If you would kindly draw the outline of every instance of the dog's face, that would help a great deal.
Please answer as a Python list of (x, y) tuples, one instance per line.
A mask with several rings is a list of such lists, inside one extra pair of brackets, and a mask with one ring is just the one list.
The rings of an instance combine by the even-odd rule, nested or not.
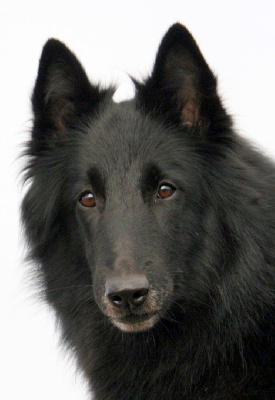
[(168, 31), (159, 49), (152, 75), (144, 84), (136, 83), (137, 95), (132, 101), (117, 104), (112, 101), (112, 90), (104, 90), (90, 84), (81, 66), (73, 54), (60, 42), (51, 39), (46, 45), (41, 58), (38, 76), (33, 96), (33, 107), (35, 118), (30, 152), (33, 158), (30, 175), (34, 178), (33, 191), (37, 195), (48, 194), (43, 211), (37, 211), (38, 217), (31, 213), (33, 195), (29, 195), (25, 203), (25, 212), (30, 237), (40, 240), (40, 248), (44, 248), (53, 243), (48, 237), (68, 234), (72, 241), (66, 246), (75, 246), (75, 252), (82, 255), (74, 264), (85, 264), (89, 270), (95, 300), (103, 313), (119, 328), (128, 332), (142, 331), (153, 327), (159, 319), (167, 314), (179, 296), (200, 300), (200, 288), (207, 279), (199, 270), (194, 272), (200, 285), (193, 284), (194, 274), (190, 262), (201, 246), (202, 216), (207, 204), (203, 192), (204, 161), (200, 155), (200, 146), (207, 146), (209, 132), (229, 123), (216, 92), (216, 81), (190, 34), (181, 25), (175, 25)]
[[(86, 258), (92, 273), (94, 295), (99, 307), (118, 327), (125, 331), (134, 331), (148, 329), (162, 316), (180, 291), (177, 283), (181, 275), (185, 273), (185, 257), (190, 245), (190, 238), (197, 235), (199, 222), (194, 214), (199, 206), (199, 181), (196, 182), (197, 171), (200, 167), (195, 157), (190, 141), (171, 129), (165, 128), (159, 123), (135, 109), (135, 103), (114, 104), (110, 103), (95, 124), (86, 125), (75, 144), (74, 166), (73, 175), (67, 181), (76, 183), (72, 189), (78, 226), (82, 241), (85, 245)], [(190, 209), (189, 202), (195, 210)]]

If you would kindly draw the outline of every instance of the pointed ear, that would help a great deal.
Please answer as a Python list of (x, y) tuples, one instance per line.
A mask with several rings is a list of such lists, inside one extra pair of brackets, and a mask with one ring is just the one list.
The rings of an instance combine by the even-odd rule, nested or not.
[(107, 91), (98, 89), (99, 87), (91, 85), (83, 68), (73, 53), (62, 43), (54, 39), (50, 39), (45, 45), (43, 49), (40, 61), (38, 75), (32, 97), (32, 102), (34, 117), (34, 123), (33, 136), (43, 133), (55, 130), (64, 130), (72, 126), (79, 117), (88, 112), (91, 112), (97, 109), (100, 103), (106, 95)]
[(216, 79), (203, 57), (195, 41), (186, 28), (179, 24), (175, 24), (168, 30), (161, 43), (156, 58), (152, 74), (143, 84), (136, 83), (138, 102), (145, 110), (161, 116), (163, 118), (181, 125), (192, 128), (199, 128), (204, 131), (215, 119), (226, 115), (217, 93), (217, 89)]

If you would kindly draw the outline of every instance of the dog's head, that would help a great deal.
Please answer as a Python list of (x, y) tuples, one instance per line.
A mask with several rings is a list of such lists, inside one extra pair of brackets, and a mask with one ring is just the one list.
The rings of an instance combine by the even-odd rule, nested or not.
[(177, 23), (169, 29), (159, 48), (152, 74), (144, 83), (136, 82), (136, 97), (131, 101), (118, 104), (112, 101), (113, 89), (103, 89), (90, 83), (80, 63), (65, 45), (53, 39), (46, 43), (41, 57), (38, 76), (32, 98), (34, 121), (32, 136), (28, 152), (31, 157), (28, 173), (33, 182), (24, 202), (23, 216), (33, 248), (33, 255), (43, 266), (49, 299), (54, 302), (58, 296), (57, 290), (73, 297), (74, 287), (87, 287), (102, 312), (120, 329), (130, 332), (140, 331), (153, 327), (159, 319), (168, 313), (179, 297), (198, 302), (208, 293), (213, 273), (194, 269), (194, 260), (203, 246), (203, 234), (211, 220), (203, 222), (203, 216), (207, 209), (205, 173), (205, 161), (201, 155), (203, 148), (214, 154), (216, 146), (226, 140), (230, 121), (222, 106), (216, 90), (216, 80), (189, 32)]

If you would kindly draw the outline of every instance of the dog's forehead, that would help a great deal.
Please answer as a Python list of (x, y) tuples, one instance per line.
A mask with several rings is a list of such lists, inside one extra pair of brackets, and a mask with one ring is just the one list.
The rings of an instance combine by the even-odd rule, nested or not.
[(182, 141), (171, 131), (166, 128), (159, 122), (147, 115), (136, 109), (134, 103), (124, 103), (120, 104), (115, 104), (102, 113), (100, 117), (92, 121), (87, 130), (86, 139), (83, 143), (83, 147), (88, 158), (92, 161), (100, 165), (104, 165), (114, 169), (121, 167), (126, 168), (134, 164), (156, 161), (157, 162), (171, 156), (179, 147), (174, 146), (174, 142)]

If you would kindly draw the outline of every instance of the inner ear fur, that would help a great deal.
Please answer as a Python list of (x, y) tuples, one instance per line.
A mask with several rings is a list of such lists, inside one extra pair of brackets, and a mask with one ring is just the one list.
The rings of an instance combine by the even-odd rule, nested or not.
[(34, 134), (37, 132), (53, 130), (64, 130), (71, 127), (79, 117), (89, 112), (91, 113), (97, 110), (101, 102), (109, 91), (101, 89), (97, 86), (91, 84), (82, 66), (74, 54), (61, 42), (55, 39), (50, 39), (44, 46), (40, 60), (38, 74), (32, 98), (32, 102), (34, 117)]
[(192, 36), (186, 28), (179, 24), (175, 24), (168, 31), (160, 44), (151, 76), (143, 83), (136, 83), (137, 91), (138, 104), (147, 110), (182, 126), (193, 128), (207, 129), (213, 122), (224, 117), (225, 113), (217, 92), (217, 82), (216, 78), (206, 62), (200, 50)]

